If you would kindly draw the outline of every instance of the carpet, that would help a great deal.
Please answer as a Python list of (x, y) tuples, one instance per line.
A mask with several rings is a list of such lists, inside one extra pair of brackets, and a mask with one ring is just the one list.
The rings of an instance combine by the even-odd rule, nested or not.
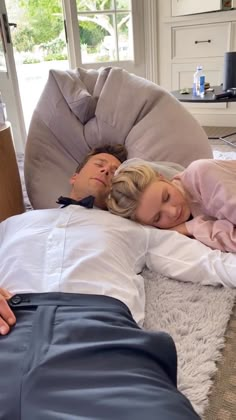
[(189, 283), (184, 283), (169, 279), (147, 270), (144, 273), (146, 293), (146, 317), (144, 327), (150, 330), (162, 330), (168, 332), (173, 338), (176, 345), (178, 356), (178, 387), (190, 400), (193, 406), (201, 417), (208, 404), (208, 398), (217, 368), (216, 363), (221, 357), (221, 351), (224, 346), (224, 335), (232, 310), (236, 294), (236, 292), (231, 290), (219, 287), (201, 286)]
[[(149, 330), (158, 331), (162, 330), (170, 333), (176, 344), (178, 356), (178, 387), (190, 400), (201, 418), (208, 404), (208, 398), (217, 368), (216, 363), (221, 357), (221, 351), (224, 346), (224, 337), (226, 329), (233, 307), (236, 292), (219, 287), (215, 288), (188, 283), (179, 282), (157, 274), (146, 269), (143, 273), (145, 282), (146, 298), (146, 317), (144, 327)], [(23, 189), (24, 198), (27, 211), (31, 208), (26, 192), (23, 174), (23, 155), (18, 155), (18, 163)], [(226, 158), (226, 154), (221, 156)]]
[(232, 160), (230, 159), (236, 160), (236, 152), (224, 152), (216, 150), (214, 151), (213, 152), (214, 158), (217, 159)]

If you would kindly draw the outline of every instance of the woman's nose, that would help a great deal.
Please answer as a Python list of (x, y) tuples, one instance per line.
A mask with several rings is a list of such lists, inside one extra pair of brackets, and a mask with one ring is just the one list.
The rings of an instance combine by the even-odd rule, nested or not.
[(168, 213), (170, 218), (176, 218), (178, 209), (177, 208), (176, 206), (169, 206)]

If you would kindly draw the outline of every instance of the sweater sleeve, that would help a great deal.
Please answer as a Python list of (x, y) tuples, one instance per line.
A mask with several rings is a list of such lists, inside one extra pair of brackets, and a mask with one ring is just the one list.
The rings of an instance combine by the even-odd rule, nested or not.
[(191, 195), (191, 210), (193, 219), (185, 223), (187, 230), (191, 236), (200, 241), (211, 248), (229, 252), (236, 252), (236, 192), (235, 188), (236, 172), (236, 161), (199, 160), (192, 163), (180, 176), (181, 181), (185, 189)]
[(234, 225), (229, 221), (225, 219), (219, 220), (210, 220), (203, 216), (198, 216), (193, 219), (187, 222), (186, 223), (186, 227), (189, 233), (189, 234), (209, 247), (223, 251), (232, 252), (236, 252), (236, 229)]
[(236, 225), (236, 214), (235, 210), (236, 206), (236, 191), (235, 187), (236, 173), (236, 161), (221, 161), (204, 159), (202, 160), (194, 161), (179, 177), (184, 188), (189, 194), (191, 198), (192, 213), (193, 217), (204, 215), (208, 217), (208, 219), (228, 220), (234, 225)]

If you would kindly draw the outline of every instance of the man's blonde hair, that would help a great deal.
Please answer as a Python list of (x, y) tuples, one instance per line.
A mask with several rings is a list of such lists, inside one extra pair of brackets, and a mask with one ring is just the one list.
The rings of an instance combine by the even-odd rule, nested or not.
[(141, 195), (147, 187), (149, 185), (161, 176), (154, 169), (147, 165), (132, 165), (117, 169), (118, 173), (113, 177), (112, 182), (112, 189), (107, 200), (107, 204), (108, 210), (112, 213), (129, 219), (136, 220), (136, 210), (140, 200)]

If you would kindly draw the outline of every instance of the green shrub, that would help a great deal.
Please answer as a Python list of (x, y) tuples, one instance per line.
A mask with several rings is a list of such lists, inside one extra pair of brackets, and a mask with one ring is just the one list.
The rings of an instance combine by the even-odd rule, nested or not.
[(31, 64), (40, 63), (40, 60), (34, 57), (27, 57), (23, 60), (23, 64)]
[(49, 54), (44, 57), (44, 61), (54, 61), (67, 60), (67, 55), (65, 54)]

